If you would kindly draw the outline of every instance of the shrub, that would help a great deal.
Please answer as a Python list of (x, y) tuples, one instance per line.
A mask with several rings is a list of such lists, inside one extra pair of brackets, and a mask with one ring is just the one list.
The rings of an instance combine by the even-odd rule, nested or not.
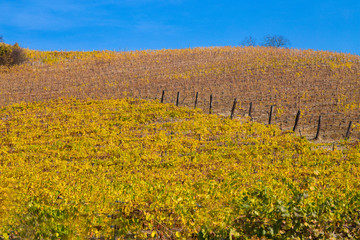
[(21, 64), (25, 62), (27, 58), (26, 55), (25, 50), (23, 49), (16, 43), (13, 45), (6, 44), (4, 43), (0, 43), (0, 65), (7, 65), (5, 66), (17, 65)]

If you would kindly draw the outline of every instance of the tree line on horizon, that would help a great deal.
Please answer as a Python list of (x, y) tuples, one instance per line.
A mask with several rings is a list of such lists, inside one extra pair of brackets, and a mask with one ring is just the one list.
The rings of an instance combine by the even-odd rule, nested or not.
[[(242, 46), (257, 46), (276, 47), (287, 47), (290, 45), (290, 41), (288, 39), (281, 35), (267, 35), (263, 37), (263, 42), (259, 45), (254, 37), (250, 36), (246, 36), (241, 43)], [(4, 41), (3, 37), (4, 36), (0, 35), (0, 43), (3, 43)]]
[(283, 47), (287, 48), (290, 44), (290, 42), (288, 39), (281, 35), (268, 35), (264, 36), (262, 43), (258, 44), (256, 39), (254, 37), (250, 36), (246, 36), (241, 43), (241, 46), (256, 46), (275, 47), (279, 47), (277, 48)]

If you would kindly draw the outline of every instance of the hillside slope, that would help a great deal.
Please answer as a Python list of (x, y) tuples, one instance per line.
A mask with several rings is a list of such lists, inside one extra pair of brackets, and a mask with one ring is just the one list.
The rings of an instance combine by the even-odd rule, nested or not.
[[(22, 101), (30, 101), (63, 97), (92, 98), (99, 99), (120, 98), (126, 96), (148, 99), (160, 99), (162, 90), (165, 90), (165, 102), (175, 103), (178, 91), (180, 95), (180, 105), (193, 108), (196, 91), (199, 95), (198, 106), (207, 112), (209, 107), (209, 96), (213, 95), (213, 112), (228, 116), (235, 97), (238, 102), (236, 112), (239, 116), (246, 116), (251, 102), (253, 107), (252, 115), (254, 120), (266, 123), (271, 105), (275, 105), (273, 122), (285, 130), (291, 129), (298, 109), (302, 112), (298, 133), (312, 139), (315, 135), (318, 116), (322, 116), (322, 128), (320, 136), (323, 140), (343, 138), (349, 122), (359, 123), (360, 95), (360, 57), (355, 55), (307, 50), (269, 48), (259, 47), (222, 47), (220, 48), (202, 48), (171, 50), (124, 52), (48, 52), (28, 51), (31, 59), (29, 65), (14, 67), (10, 69), (0, 68), (0, 104), (5, 105)], [(359, 131), (354, 131), (351, 135), (355, 138), (360, 138)]]

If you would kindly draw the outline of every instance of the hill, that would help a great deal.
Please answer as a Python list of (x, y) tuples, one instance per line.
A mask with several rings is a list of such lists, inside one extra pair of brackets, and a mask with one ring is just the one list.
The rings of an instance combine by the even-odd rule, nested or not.
[[(310, 139), (315, 136), (318, 118), (322, 115), (322, 125), (320, 135), (321, 141), (329, 141), (342, 139), (351, 120), (354, 127), (359, 123), (360, 93), (360, 57), (356, 55), (320, 51), (255, 47), (215, 47), (213, 48), (202, 48), (171, 50), (125, 52), (42, 52), (29, 50), (28, 55), (31, 60), (26, 66), (19, 66), (9, 69), (4, 67), (0, 69), (0, 104), (4, 106), (13, 103), (68, 97), (102, 99), (129, 97), (148, 99), (160, 98), (163, 90), (165, 90), (165, 102), (175, 103), (178, 91), (180, 98), (179, 105), (193, 108), (197, 91), (198, 93), (198, 106), (208, 112), (210, 95), (213, 95), (213, 113), (229, 115), (235, 97), (238, 101), (236, 113), (239, 117), (246, 116), (252, 102), (252, 116), (255, 121), (266, 123), (271, 105), (275, 106), (273, 123), (278, 124), (283, 131), (292, 129), (297, 111), (302, 111), (297, 133)], [(359, 131), (355, 128), (351, 136), (357, 140), (360, 136)]]

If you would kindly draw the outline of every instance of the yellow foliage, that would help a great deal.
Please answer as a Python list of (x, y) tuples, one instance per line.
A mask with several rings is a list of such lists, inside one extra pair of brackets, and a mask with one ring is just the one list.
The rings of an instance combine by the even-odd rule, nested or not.
[[(15, 233), (27, 239), (75, 238), (100, 237), (111, 238), (115, 234), (123, 237), (144, 239), (159, 236), (166, 238), (191, 238), (198, 235), (225, 236), (245, 236), (245, 228), (237, 227), (243, 214), (250, 214), (241, 204), (251, 192), (264, 187), (275, 194), (278, 201), (293, 201), (289, 191), (307, 192), (304, 207), (335, 196), (340, 201), (347, 201), (349, 195), (358, 191), (360, 179), (359, 145), (343, 150), (328, 151), (291, 134), (284, 134), (275, 126), (268, 126), (251, 122), (240, 123), (240, 121), (202, 113), (198, 110), (178, 108), (172, 105), (133, 99), (95, 101), (91, 100), (60, 99), (44, 102), (24, 103), (7, 106), (0, 110), (0, 237)], [(254, 197), (251, 204), (256, 204), (258, 200)]]

